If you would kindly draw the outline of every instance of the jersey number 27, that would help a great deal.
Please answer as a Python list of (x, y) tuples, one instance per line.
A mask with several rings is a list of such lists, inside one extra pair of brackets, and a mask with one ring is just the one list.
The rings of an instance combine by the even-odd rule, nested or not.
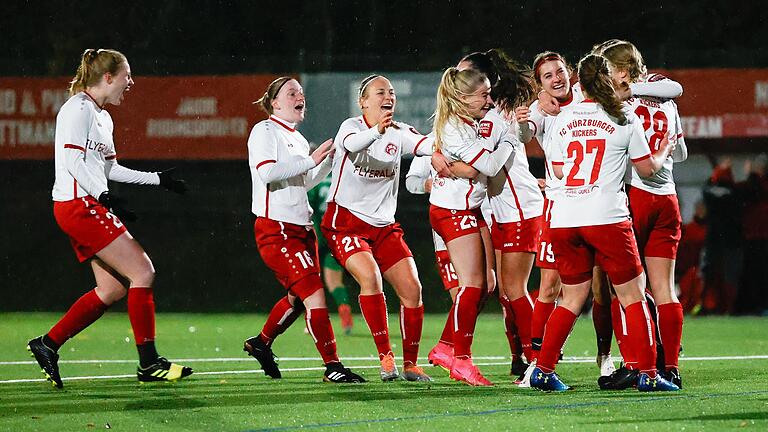
[(598, 178), (605, 150), (605, 139), (588, 139), (584, 145), (581, 141), (574, 140), (570, 142), (567, 149), (568, 158), (574, 158), (573, 165), (566, 179), (566, 186), (576, 187), (585, 185), (585, 179), (578, 177), (584, 159), (585, 153), (590, 154), (595, 153), (589, 180), (590, 185), (594, 184)]

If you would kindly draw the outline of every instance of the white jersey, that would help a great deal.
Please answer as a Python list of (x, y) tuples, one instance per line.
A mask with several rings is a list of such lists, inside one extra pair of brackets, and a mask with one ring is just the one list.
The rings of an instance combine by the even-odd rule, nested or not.
[(312, 210), (308, 201), (307, 192), (324, 178), (330, 170), (330, 163), (328, 159), (318, 166), (309, 155), (310, 146), (302, 134), (295, 129), (295, 125), (273, 116), (254, 125), (248, 140), (249, 162), (252, 180), (252, 211), (256, 216), (268, 218), (272, 220), (300, 225), (312, 225)]
[(563, 188), (554, 199), (551, 223), (551, 228), (590, 226), (616, 223), (628, 219), (629, 213), (623, 181), (629, 157), (634, 162), (642, 160), (651, 156), (639, 119), (633, 115), (628, 116), (626, 125), (618, 125), (615, 119), (607, 114), (600, 105), (590, 100), (585, 100), (563, 110), (558, 116), (548, 147), (550, 151), (547, 156), (554, 165), (563, 164)]
[(399, 185), (399, 172), (402, 156), (406, 154), (423, 155), (432, 155), (433, 140), (419, 133), (411, 126), (398, 122), (392, 127), (388, 127), (383, 135), (378, 133), (377, 127), (368, 125), (362, 115), (344, 120), (334, 140), (336, 151), (334, 156), (332, 181), (327, 202), (334, 202), (347, 209), (360, 219), (373, 226), (381, 227), (394, 223)]
[(648, 143), (651, 152), (657, 152), (660, 141), (672, 132), (677, 140), (676, 147), (671, 158), (667, 158), (659, 171), (650, 177), (644, 178), (639, 176), (634, 167), (630, 167), (627, 173), (627, 181), (632, 186), (657, 195), (671, 195), (676, 194), (673, 172), (673, 162), (682, 162), (687, 156), (682, 127), (676, 104), (672, 99), (664, 101), (645, 98), (632, 98), (625, 102), (629, 108), (641, 121)]
[(158, 173), (136, 171), (120, 166), (117, 162), (117, 157), (113, 137), (113, 122), (108, 112), (97, 104), (87, 93), (81, 92), (67, 99), (57, 114), (55, 134), (55, 181), (52, 192), (52, 200), (61, 202), (71, 200), (89, 195), (98, 199), (102, 193), (108, 191), (108, 180), (112, 180), (127, 183), (159, 185)]
[[(529, 109), (530, 113), (528, 123), (533, 135), (537, 140), (542, 149), (546, 155), (548, 151), (545, 147), (549, 141), (557, 116), (551, 116), (544, 113), (539, 109), (539, 100), (533, 102)], [(554, 176), (551, 162), (545, 155), (545, 179), (546, 183), (545, 190), (546, 195), (550, 199), (555, 195), (557, 190), (561, 187), (561, 180)], [(571, 86), (571, 96), (569, 100), (560, 104), (561, 109), (564, 109), (571, 105), (579, 103), (584, 100), (584, 97), (579, 83), (576, 83)], [(523, 140), (522, 136), (518, 127), (518, 137)]]
[[(516, 222), (540, 216), (543, 210), (543, 198), (536, 179), (530, 172), (524, 145), (516, 138), (510, 140), (515, 149), (511, 157), (507, 160), (499, 173), (495, 176), (489, 178), (487, 192), (491, 209), (496, 221), (500, 223), (507, 223)], [(492, 122), (490, 141), (497, 142), (510, 132), (510, 124), (497, 109), (492, 109), (482, 121)]]
[(508, 135), (503, 136), (501, 142), (491, 142), (492, 126), (491, 122), (472, 123), (451, 121), (447, 123), (443, 130), (441, 148), (442, 153), (450, 161), (463, 161), (480, 172), (475, 179), (449, 178), (439, 176), (434, 180), (430, 197), (430, 203), (441, 208), (457, 210), (465, 210), (478, 208), (486, 197), (487, 183), (488, 176), (495, 176), (514, 152), (514, 148), (511, 142), (514, 138)]

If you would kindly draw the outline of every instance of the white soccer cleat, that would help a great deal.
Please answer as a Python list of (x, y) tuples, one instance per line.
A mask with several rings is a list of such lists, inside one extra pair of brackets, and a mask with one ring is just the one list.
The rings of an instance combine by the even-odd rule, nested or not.
[(600, 369), (600, 376), (610, 376), (616, 369), (610, 354), (606, 355), (598, 355), (596, 359), (597, 364)]
[(531, 386), (530, 382), (533, 371), (536, 367), (537, 362), (538, 361), (534, 360), (529, 365), (525, 372), (521, 381), (518, 385), (518, 387), (523, 388), (530, 388)]

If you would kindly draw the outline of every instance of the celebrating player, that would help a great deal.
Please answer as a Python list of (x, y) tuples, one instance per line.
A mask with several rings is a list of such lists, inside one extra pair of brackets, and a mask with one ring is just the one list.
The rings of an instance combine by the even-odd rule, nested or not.
[(579, 77), (585, 100), (562, 112), (555, 122), (549, 143), (545, 145), (555, 176), (564, 182), (552, 208), (551, 236), (558, 269), (563, 285), (563, 300), (553, 312), (546, 326), (542, 350), (530, 381), (533, 387), (550, 391), (563, 391), (569, 389), (554, 372), (559, 352), (589, 293), (594, 264), (598, 264), (606, 271), (626, 312), (629, 339), (636, 348), (640, 372), (638, 391), (672, 391), (680, 389), (658, 374), (655, 365), (656, 349), (653, 326), (644, 296), (645, 277), (638, 253), (623, 189), (623, 179), (629, 157), (640, 175), (649, 176), (657, 172), (674, 148), (666, 138), (661, 140), (658, 151), (650, 153), (638, 117), (626, 117), (614, 92), (607, 60), (599, 55), (588, 55), (579, 62)]
[(183, 181), (176, 179), (168, 172), (141, 172), (118, 165), (113, 136), (113, 121), (105, 105), (121, 105), (125, 94), (133, 84), (129, 63), (122, 53), (109, 49), (88, 49), (83, 53), (80, 65), (70, 87), (70, 97), (57, 114), (55, 137), (55, 181), (52, 194), (56, 221), (68, 236), (80, 262), (90, 261), (97, 286), (77, 300), (63, 317), (44, 335), (29, 341), (28, 347), (48, 379), (58, 388), (64, 387), (58, 367), (58, 350), (64, 343), (97, 320), (114, 303), (127, 295), (128, 313), (139, 355), (138, 381), (174, 381), (192, 374), (192, 369), (173, 363), (158, 355), (155, 345), (155, 308), (153, 296), (154, 267), (146, 252), (127, 230), (123, 221), (132, 222), (137, 216), (125, 207), (124, 201), (108, 190), (108, 180), (126, 183), (161, 186), (178, 193), (183, 193), (188, 189)]
[[(660, 170), (650, 177), (641, 177), (634, 167), (629, 173), (629, 206), (632, 216), (633, 226), (640, 254), (643, 258), (653, 296), (657, 306), (659, 332), (665, 360), (665, 369), (662, 373), (666, 378), (681, 387), (678, 360), (683, 324), (683, 311), (674, 289), (674, 270), (682, 223), (672, 170), (674, 162), (683, 162), (687, 157), (687, 149), (684, 142), (680, 117), (674, 100), (639, 97), (631, 97), (625, 103), (640, 118), (651, 152), (657, 151), (660, 143), (669, 132), (677, 136), (676, 146), (671, 158), (667, 159)], [(658, 74), (648, 74), (641, 54), (632, 43), (621, 40), (609, 40), (599, 46), (596, 51), (607, 59), (610, 64), (615, 87), (624, 89), (647, 83), (657, 83), (672, 86), (676, 83)], [(630, 95), (624, 90), (623, 95)]]
[(333, 176), (327, 207), (321, 227), (334, 256), (357, 281), (361, 289), (359, 299), (361, 311), (373, 337), (381, 363), (380, 376), (383, 381), (390, 381), (400, 377), (390, 344), (385, 297), (383, 291), (382, 277), (392, 285), (400, 300), (400, 319), (403, 349), (403, 377), (410, 381), (432, 381), (417, 364), (418, 350), (421, 337), (424, 313), (421, 294), (421, 285), (411, 251), (405, 243), (401, 226), (394, 220), (399, 184), (399, 170), (403, 154), (428, 155), (432, 154), (432, 140), (418, 133), (412, 126), (392, 120), (396, 105), (395, 91), (388, 79), (380, 75), (371, 75), (361, 82), (358, 94), (358, 102), (363, 115), (344, 120), (335, 139), (336, 153), (334, 157)]
[(257, 102), (271, 117), (254, 125), (248, 141), (249, 158), (253, 187), (252, 211), (256, 216), (254, 227), (255, 237), (261, 257), (287, 291), (287, 295), (274, 305), (260, 334), (245, 341), (244, 350), (259, 361), (265, 373), (273, 378), (281, 377), (271, 349), (274, 339), (288, 328), (304, 310), (306, 325), (325, 364), (324, 381), (336, 383), (357, 383), (366, 381), (342, 365), (338, 358), (333, 330), (330, 321), (320, 274), (316, 235), (312, 226), (311, 211), (306, 192), (328, 175), (331, 166), (327, 157), (333, 153), (332, 140), (325, 141), (310, 155), (308, 141), (294, 128), (305, 118), (306, 102), (301, 85), (291, 77), (280, 77), (272, 82), (263, 96)]

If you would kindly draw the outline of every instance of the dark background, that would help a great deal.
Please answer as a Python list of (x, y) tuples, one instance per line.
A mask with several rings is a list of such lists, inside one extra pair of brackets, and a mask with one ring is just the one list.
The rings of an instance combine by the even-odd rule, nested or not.
[[(768, 26), (763, 2), (698, 1), (652, 3), (513, 1), (316, 1), (292, 2), (167, 0), (127, 2), (4, 2), (0, 20), (0, 76), (73, 76), (84, 48), (117, 48), (129, 57), (134, 75), (213, 75), (334, 71), (438, 71), (470, 51), (499, 47), (526, 63), (538, 52), (554, 48), (574, 62), (594, 44), (609, 38), (625, 38), (635, 43), (653, 68), (768, 67)], [(153, 171), (175, 165), (192, 188), (184, 198), (155, 188), (111, 185), (141, 217), (128, 227), (152, 258), (157, 271), (156, 300), (160, 311), (266, 311), (283, 292), (261, 261), (253, 241), (250, 176), (246, 161), (121, 161), (125, 166)], [(53, 220), (50, 192), (53, 181), (53, 161), (0, 161), (2, 204), (0, 211), (0, 310), (63, 310), (94, 284), (89, 265), (78, 265), (67, 239)], [(398, 214), (421, 273), (427, 310), (444, 311), (448, 302), (434, 269), (431, 237), (427, 228), (426, 197), (409, 195), (402, 186)]]

